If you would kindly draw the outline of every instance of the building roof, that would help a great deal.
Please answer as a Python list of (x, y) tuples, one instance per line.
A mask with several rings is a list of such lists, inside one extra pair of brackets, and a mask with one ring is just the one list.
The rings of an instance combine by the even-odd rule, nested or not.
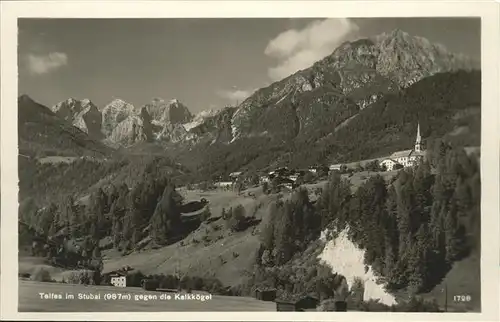
[(266, 292), (268, 291), (275, 292), (278, 290), (275, 288), (263, 287), (259, 287), (254, 290), (256, 291)]
[(233, 172), (228, 175), (230, 176), (238, 176), (242, 174), (242, 172)]
[(426, 151), (420, 151), (420, 152), (412, 150), (411, 155), (412, 156), (424, 156), (426, 155)]
[(409, 157), (413, 150), (409, 149), (411, 150), (406, 150), (394, 152), (394, 153), (390, 155), (390, 158), (396, 158), (405, 157)]
[(304, 294), (300, 295), (294, 294), (282, 294), (279, 298), (275, 300), (275, 302), (282, 303), (288, 303), (295, 304), (305, 299), (312, 299), (318, 301), (320, 300), (315, 296), (311, 294)]
[(408, 150), (396, 151), (389, 156), (389, 159), (394, 159), (402, 157), (419, 156), (424, 156), (426, 155), (426, 151), (422, 151), (418, 152), (412, 149)]
[(397, 162), (397, 161), (390, 158), (385, 158), (387, 159), (383, 159), (380, 163), (382, 163), (386, 161), (390, 161), (397, 164), (400, 162)]

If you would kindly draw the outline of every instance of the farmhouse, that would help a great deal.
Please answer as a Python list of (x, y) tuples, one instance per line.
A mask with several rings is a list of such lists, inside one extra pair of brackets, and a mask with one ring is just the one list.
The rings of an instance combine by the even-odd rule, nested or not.
[(289, 298), (283, 299), (279, 299), (275, 300), (276, 306), (277, 311), (304, 311), (315, 310), (319, 303), (319, 299), (314, 296), (308, 295), (303, 296), (299, 297), (294, 296)]
[(279, 176), (285, 176), (287, 175), (289, 171), (288, 167), (282, 167), (277, 169), (272, 173)]
[(329, 168), (330, 171), (340, 171), (341, 167), (341, 164), (332, 164), (334, 165), (330, 165)]
[(118, 287), (126, 287), (126, 281), (127, 275), (125, 272), (117, 271), (109, 274), (110, 278), (110, 282), (113, 286)]
[(230, 187), (235, 183), (231, 181), (222, 181), (220, 182), (215, 182), (214, 185), (219, 188), (226, 188)]
[(420, 161), (424, 159), (426, 155), (426, 151), (422, 149), (422, 140), (420, 132), (420, 125), (418, 124), (417, 128), (417, 132), (415, 144), (413, 149), (400, 151), (395, 152), (385, 159), (380, 163), (381, 166), (385, 165), (387, 171), (391, 171), (399, 165), (402, 167), (411, 167), (415, 165)]
[(233, 172), (229, 174), (229, 176), (232, 181), (236, 181), (242, 174), (242, 172)]
[(324, 172), (328, 172), (328, 167), (321, 165), (317, 165), (309, 167), (309, 171), (315, 174), (323, 171)]
[(392, 159), (388, 158), (380, 162), (380, 166), (383, 167), (385, 167), (386, 171), (392, 171), (397, 168), (398, 165), (401, 165), (396, 161)]
[(265, 175), (261, 175), (259, 178), (259, 179), (261, 183), (268, 182), (269, 184), (270, 180), (269, 176)]

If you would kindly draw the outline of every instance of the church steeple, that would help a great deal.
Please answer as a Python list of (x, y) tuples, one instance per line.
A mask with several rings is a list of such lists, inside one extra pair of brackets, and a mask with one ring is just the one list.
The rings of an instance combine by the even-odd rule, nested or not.
[(417, 134), (415, 143), (415, 147), (414, 148), (415, 152), (421, 152), (422, 145), (421, 142), (420, 125), (418, 122), (417, 130)]

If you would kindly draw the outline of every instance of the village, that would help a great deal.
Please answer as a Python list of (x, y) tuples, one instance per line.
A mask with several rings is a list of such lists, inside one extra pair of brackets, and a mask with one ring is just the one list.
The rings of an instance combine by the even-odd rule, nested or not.
[(388, 156), (379, 159), (363, 160), (342, 164), (320, 165), (312, 165), (306, 169), (292, 169), (285, 166), (270, 170), (269, 172), (256, 174), (252, 172), (239, 171), (231, 173), (225, 178), (221, 178), (212, 185), (217, 188), (233, 189), (240, 190), (240, 186), (260, 185), (273, 183), (276, 186), (290, 190), (294, 189), (302, 184), (311, 183), (315, 181), (324, 179), (334, 173), (347, 174), (351, 174), (355, 172), (368, 171), (375, 172), (392, 171), (415, 166), (420, 162), (425, 159), (426, 152), (423, 148), (422, 139), (420, 131), (420, 124), (418, 124), (415, 143), (412, 149), (397, 151)]
[[(320, 165), (315, 165), (305, 169), (291, 169), (285, 166), (263, 173), (258, 174), (242, 171), (230, 173), (227, 178), (222, 178), (213, 184), (212, 189), (227, 189), (241, 191), (245, 188), (252, 186), (273, 186), (279, 190), (292, 190), (302, 185), (316, 182), (325, 179), (333, 173), (346, 174), (352, 175), (353, 173), (362, 171), (377, 172), (394, 171), (415, 166), (425, 158), (426, 152), (422, 147), (422, 139), (420, 133), (420, 125), (418, 125), (414, 148), (407, 150), (394, 152), (390, 156), (378, 159), (366, 160), (344, 164)], [(133, 268), (126, 266), (117, 270), (105, 273), (103, 277), (105, 284), (112, 285), (120, 288), (132, 286), (139, 286), (144, 290), (175, 294), (187, 294), (205, 292), (199, 290), (195, 290), (177, 283), (177, 287), (167, 288), (160, 288), (160, 282), (152, 278), (142, 278), (138, 284), (135, 280), (131, 286)], [(274, 302), (276, 306), (276, 311), (316, 311), (321, 301), (313, 294), (283, 298), (278, 298), (276, 288), (257, 288), (253, 293), (254, 299), (267, 302)], [(334, 311), (347, 311), (346, 299), (348, 291), (348, 287), (344, 279), (339, 285), (339, 289), (335, 290), (337, 294)], [(178, 270), (175, 275), (176, 281), (181, 281), (183, 277)], [(231, 295), (229, 286), (222, 294)], [(339, 301), (339, 297), (345, 298)]]

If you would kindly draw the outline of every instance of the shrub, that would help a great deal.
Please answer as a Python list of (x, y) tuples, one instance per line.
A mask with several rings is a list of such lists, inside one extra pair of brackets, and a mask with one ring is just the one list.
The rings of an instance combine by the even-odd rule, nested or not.
[(335, 310), (335, 301), (332, 299), (325, 299), (327, 300), (323, 300), (317, 308), (317, 311), (328, 312), (336, 311)]
[(262, 190), (265, 195), (266, 193), (266, 195), (270, 193), (269, 183), (268, 182), (264, 182), (262, 186)]
[(207, 205), (203, 211), (200, 216), (200, 220), (203, 222), (210, 218), (211, 216), (211, 212), (209, 207)]
[(229, 229), (234, 232), (242, 231), (246, 229), (247, 227), (247, 219), (245, 216), (245, 208), (241, 205), (237, 205), (234, 209), (230, 209), (228, 213), (227, 212), (225, 216), (226, 220), (226, 224)]
[(71, 272), (71, 274), (67, 277), (66, 282), (69, 284), (80, 284), (80, 277), (78, 273), (76, 272)]
[(37, 267), (34, 272), (30, 277), (31, 280), (41, 282), (48, 282), (52, 281), (51, 275), (50, 274), (48, 270), (42, 267)]

